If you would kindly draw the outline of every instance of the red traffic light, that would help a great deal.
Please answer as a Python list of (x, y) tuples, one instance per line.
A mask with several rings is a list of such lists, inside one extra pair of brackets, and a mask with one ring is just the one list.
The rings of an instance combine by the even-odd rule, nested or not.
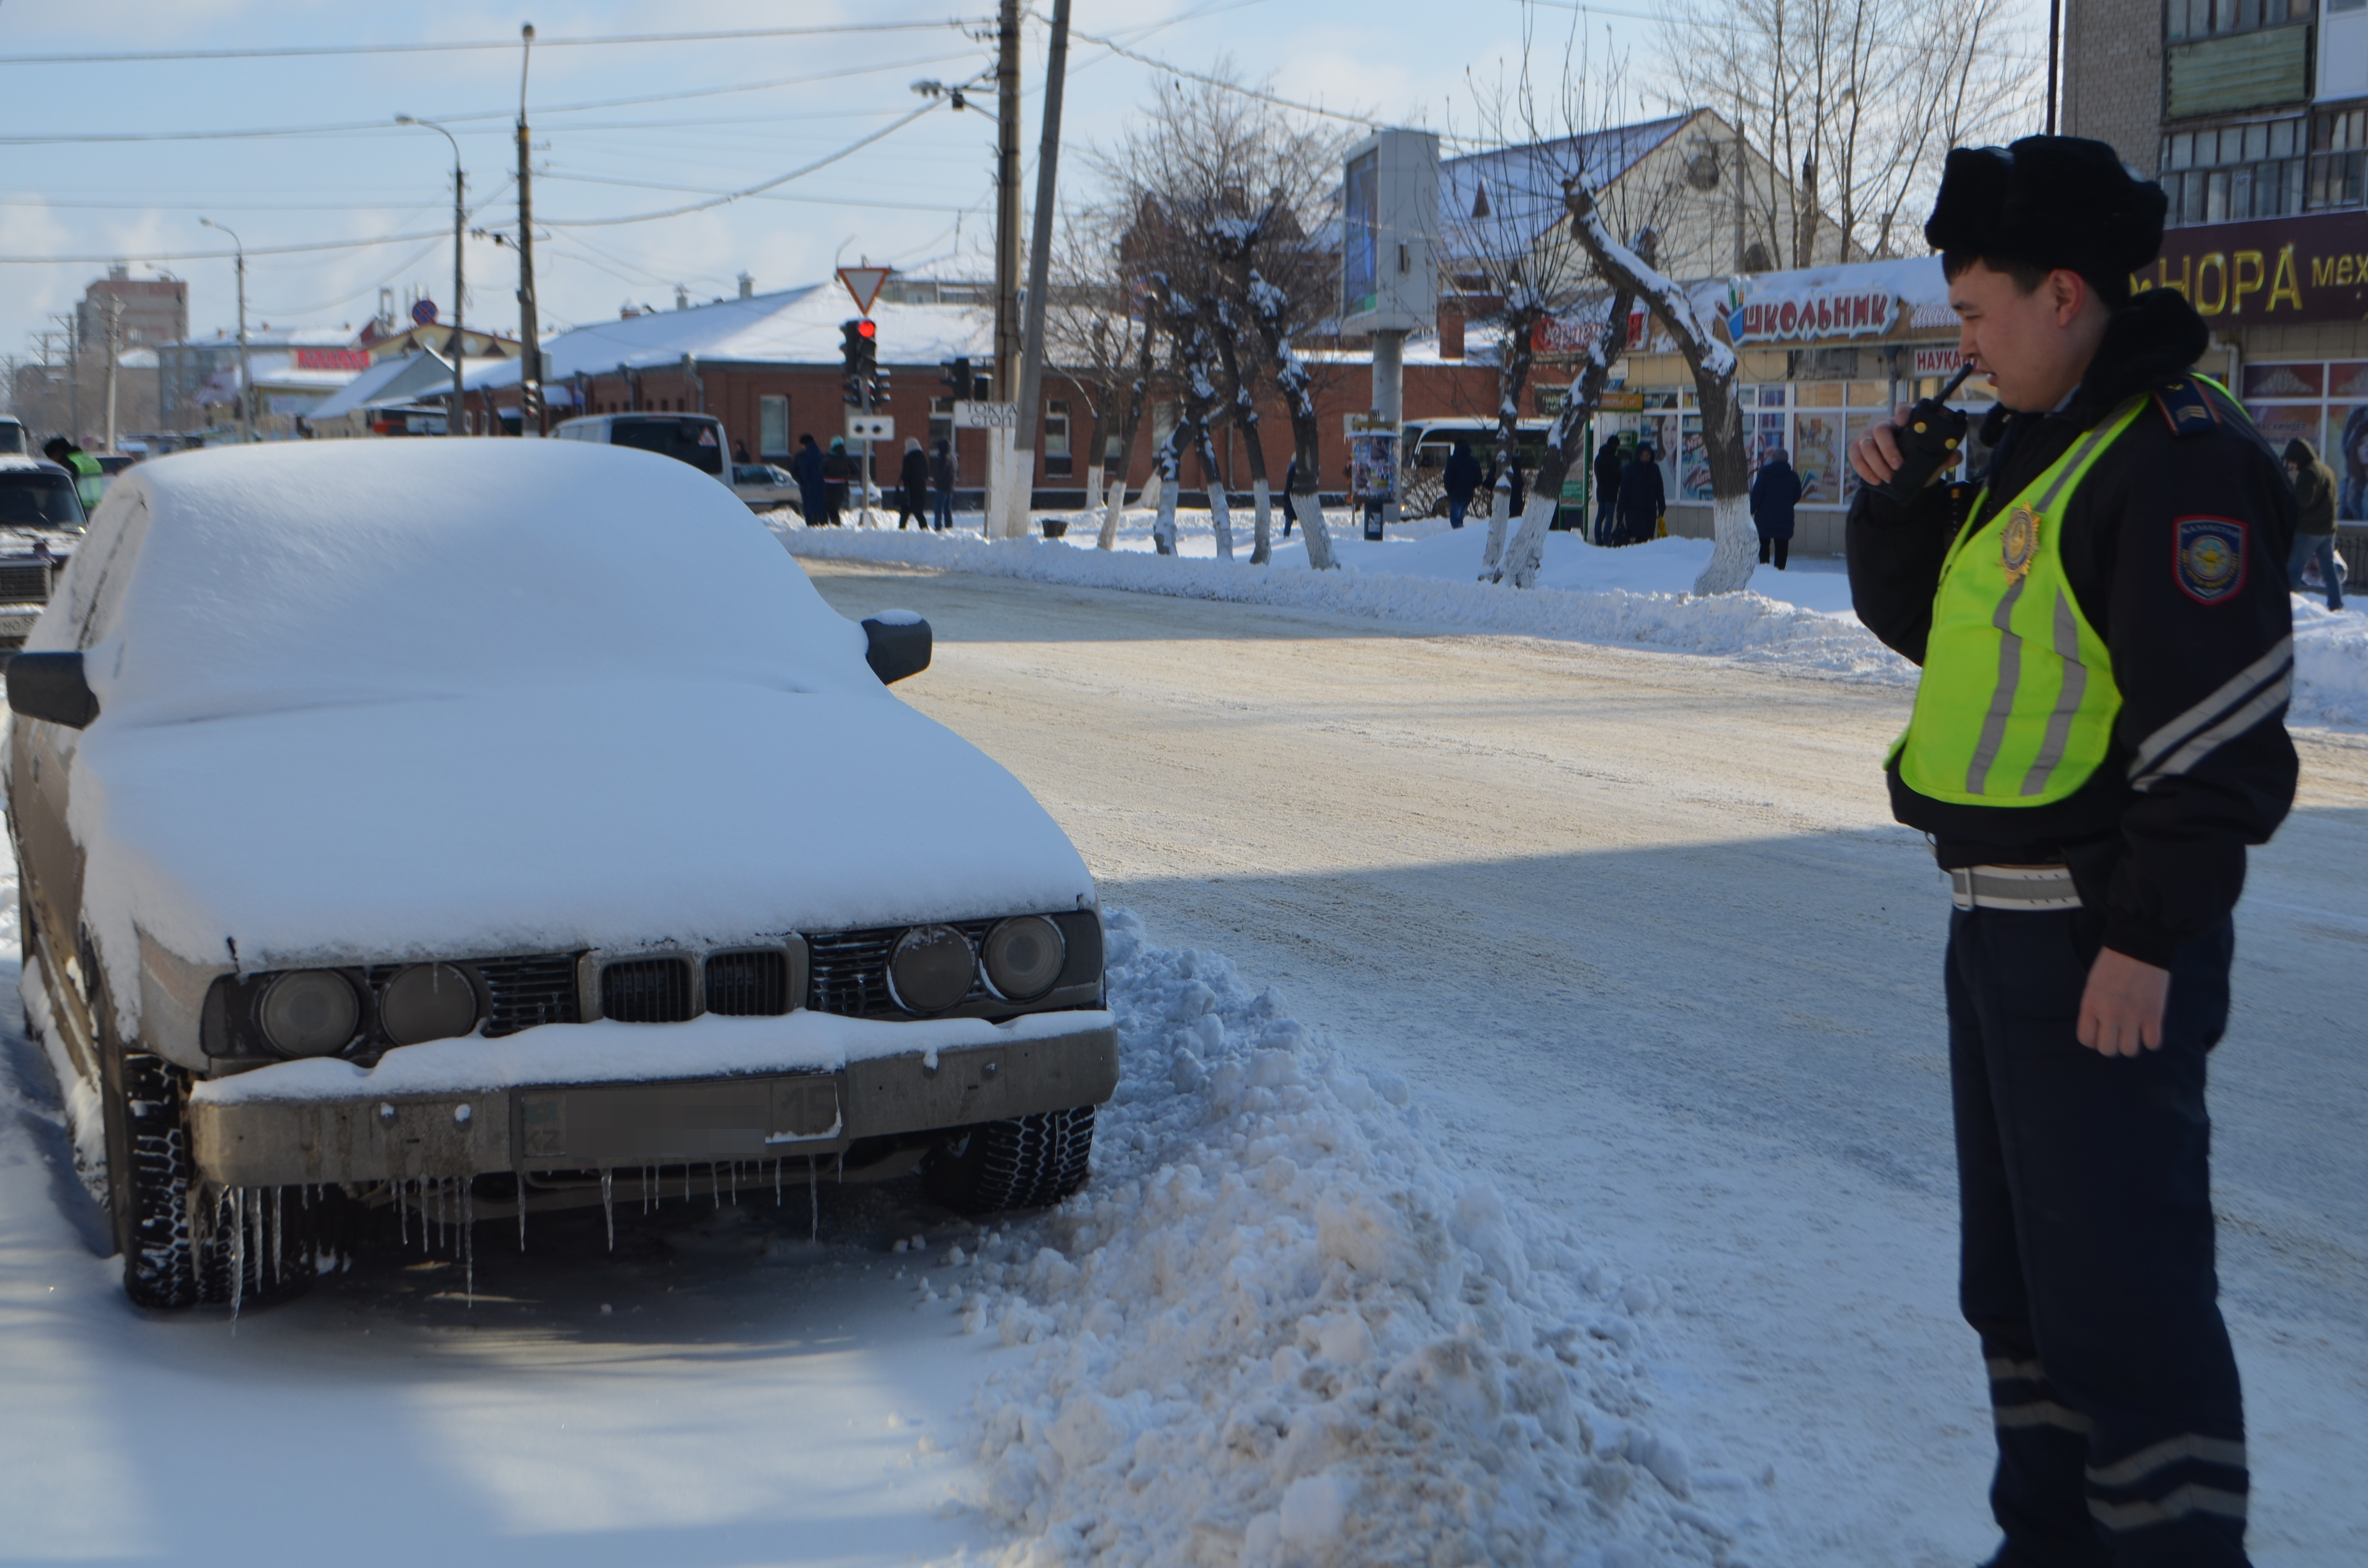
[(868, 318), (858, 320), (855, 329), (859, 336), (868, 339), (876, 338), (877, 330), (876, 323)]

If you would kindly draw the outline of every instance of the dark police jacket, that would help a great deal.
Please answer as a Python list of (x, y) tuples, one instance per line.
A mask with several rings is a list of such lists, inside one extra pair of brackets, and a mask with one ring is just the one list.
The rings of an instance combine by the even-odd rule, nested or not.
[[(2242, 892), (2246, 846), (2266, 843), (2293, 802), (2298, 761), (2283, 722), (2294, 669), (2286, 562), (2295, 524), (2294, 501), (2276, 456), (2237, 408), (2186, 374), (2208, 343), (2203, 323), (2178, 293), (2154, 290), (2116, 312), (2082, 384), (2062, 410), (2040, 415), (1993, 409), (1981, 434), (1993, 449), (1987, 490), (1976, 513), (1973, 485), (1934, 485), (1908, 507), (1861, 486), (1847, 524), (1847, 552), (1854, 603), (1861, 619), (1885, 644), (1921, 665), (1942, 562), (1959, 530), (1979, 528), (2085, 433), (2135, 394), (2148, 399), (2136, 422), (2099, 459), (2056, 525), (2064, 571), (2082, 613), (2107, 644), (2122, 700), (2108, 759), (2077, 793), (2052, 805), (2021, 808), (1939, 802), (1908, 788), (1893, 764), (1888, 781), (1897, 820), (1931, 835), (1942, 865), (2067, 862), (2087, 908), (2102, 910), (2102, 944), (2162, 968), (2181, 941), (2216, 928)], [(2239, 568), (2229, 574), (2220, 547), (2234, 545)]]

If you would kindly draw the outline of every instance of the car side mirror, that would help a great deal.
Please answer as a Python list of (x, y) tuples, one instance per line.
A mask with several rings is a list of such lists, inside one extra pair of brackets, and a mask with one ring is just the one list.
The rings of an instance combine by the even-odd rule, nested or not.
[(867, 663), (884, 686), (927, 670), (931, 661), (933, 640), (928, 620), (910, 611), (889, 610), (861, 622), (868, 638)]
[[(79, 730), (85, 728), (99, 715), (99, 703), (85, 680), (84, 654), (79, 651), (60, 652), (20, 652), (8, 661), (6, 675), (8, 705), (15, 713)], [(923, 663), (928, 662), (925, 624)]]

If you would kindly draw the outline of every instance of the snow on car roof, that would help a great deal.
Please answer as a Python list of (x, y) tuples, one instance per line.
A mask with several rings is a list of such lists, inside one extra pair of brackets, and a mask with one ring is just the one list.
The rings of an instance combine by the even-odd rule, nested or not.
[(115, 482), (28, 648), (92, 647), (88, 676), (107, 715), (133, 723), (631, 679), (751, 684), (778, 690), (880, 694), (860, 630), (833, 610), (732, 491), (677, 460), (634, 449), (567, 441), (476, 440), (279, 443), (183, 453), (138, 465)]

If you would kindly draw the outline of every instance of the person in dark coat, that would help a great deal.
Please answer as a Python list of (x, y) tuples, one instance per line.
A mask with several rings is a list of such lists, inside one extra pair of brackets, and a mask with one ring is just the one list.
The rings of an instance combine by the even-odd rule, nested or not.
[(1593, 528), (1593, 541), (1600, 546), (1612, 543), (1611, 533), (1624, 466), (1619, 438), (1615, 436), (1605, 438), (1593, 462), (1593, 475), (1596, 491), (1596, 509)]
[(917, 438), (909, 437), (905, 438), (899, 475), (900, 482), (898, 530), (904, 530), (908, 518), (919, 528), (926, 530), (929, 525), (929, 483), (928, 460)]
[(1523, 466), (1519, 449), (1517, 447), (1509, 459), (1509, 516), (1515, 518), (1520, 517), (1526, 508), (1527, 492)]
[(938, 531), (948, 531), (952, 526), (953, 495), (957, 476), (955, 460), (948, 439), (938, 438), (928, 467), (928, 475), (934, 496), (933, 527)]
[(844, 437), (834, 437), (821, 465), (824, 496), (824, 520), (827, 526), (839, 526), (848, 502), (850, 483), (855, 474), (855, 464), (847, 452)]
[(1456, 439), (1444, 466), (1442, 479), (1452, 528), (1461, 528), (1480, 482), (1480, 466), (1465, 439)]
[(1664, 481), (1653, 449), (1649, 443), (1639, 443), (1634, 459), (1624, 465), (1621, 476), (1618, 505), (1620, 527), (1617, 543), (1633, 545), (1655, 540), (1666, 506)]
[(1795, 508), (1802, 494), (1801, 483), (1782, 447), (1773, 449), (1752, 484), (1749, 494), (1750, 510), (1759, 539), (1759, 562), (1771, 563), (1780, 571), (1785, 570), (1795, 523)]
[(791, 460), (789, 468), (800, 489), (802, 516), (809, 526), (819, 526), (824, 520), (825, 499), (822, 472), (824, 458), (814, 436), (809, 433), (800, 436), (800, 449)]
[(1283, 519), (1282, 537), (1288, 540), (1296, 518), (1292, 496), (1299, 472), (1295, 450), (1287, 465), (1283, 484), (1281, 511)]
[(2342, 596), (2334, 550), (2336, 517), (2336, 478), (2330, 467), (2320, 460), (2310, 442), (2297, 437), (2288, 443), (2282, 456), (2294, 486), (2297, 509), (2294, 540), (2289, 562), (2289, 583), (2294, 592), (2306, 592), (2304, 574), (2307, 564), (2317, 560), (2329, 611), (2341, 610)]
[(733, 460), (739, 464), (747, 464), (752, 461), (744, 439), (734, 438), (733, 449)]

